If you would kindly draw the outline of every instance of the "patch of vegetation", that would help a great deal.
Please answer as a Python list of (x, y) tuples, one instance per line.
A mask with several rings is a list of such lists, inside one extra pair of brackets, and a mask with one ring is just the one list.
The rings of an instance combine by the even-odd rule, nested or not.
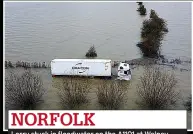
[(139, 11), (140, 15), (146, 15), (147, 10), (146, 9), (143, 4), (139, 5), (139, 8), (136, 10)]
[(139, 4), (137, 5), (143, 5), (143, 2), (135, 2)]
[(37, 63), (39, 62), (33, 62), (31, 63), (23, 61), (18, 61), (14, 64), (10, 61), (5, 61), (5, 68), (17, 68), (21, 67), (26, 69), (31, 68), (47, 68), (50, 66), (48, 65), (44, 62), (40, 63), (42, 62)]
[(21, 74), (21, 75), (11, 72), (9, 77), (6, 78), (5, 83), (5, 92), (6, 108), (10, 110), (34, 110), (39, 104), (43, 102), (43, 100), (42, 98), (45, 92), (45, 90), (43, 86), (43, 83), (39, 75), (34, 74), (29, 70), (28, 70)]
[(159, 17), (155, 11), (153, 10), (151, 10), (150, 17), (150, 19), (148, 19), (144, 20), (143, 25), (141, 29), (141, 38), (143, 39), (141, 43), (138, 45), (140, 48), (143, 55), (143, 56), (153, 58), (158, 58), (160, 56), (160, 52), (161, 42), (162, 41), (164, 36), (168, 31), (167, 24), (165, 20)]
[(192, 99), (191, 94), (185, 102), (184, 105), (188, 111), (191, 111), (192, 109)]
[(88, 57), (97, 57), (97, 53), (94, 46), (95, 45), (91, 46), (89, 50), (88, 51), (85, 56)]
[(107, 80), (103, 82), (98, 86), (97, 94), (98, 102), (103, 109), (110, 110), (116, 110), (120, 108), (124, 103), (125, 101), (124, 97), (128, 87), (127, 86), (129, 85), (125, 86), (124, 87), (123, 81), (109, 81)]
[(157, 110), (158, 109), (164, 109), (175, 104), (176, 100), (179, 99), (179, 92), (174, 89), (177, 83), (177, 81), (174, 75), (175, 74), (171, 74), (168, 72), (161, 71), (159, 67), (146, 66), (144, 72), (143, 76), (140, 77), (140, 80), (138, 86), (137, 84), (138, 89), (137, 92), (140, 98), (140, 101), (137, 103), (144, 108), (149, 109)]
[(5, 61), (5, 68), (14, 68), (14, 67), (11, 61)]
[(78, 109), (82, 104), (86, 104), (90, 101), (89, 100), (87, 96), (89, 91), (89, 85), (88, 80), (84, 80), (80, 81), (80, 80), (74, 77), (70, 77), (69, 79), (64, 79), (62, 84), (62, 88), (59, 88), (59, 90), (58, 94), (60, 98), (61, 104), (64, 109)]

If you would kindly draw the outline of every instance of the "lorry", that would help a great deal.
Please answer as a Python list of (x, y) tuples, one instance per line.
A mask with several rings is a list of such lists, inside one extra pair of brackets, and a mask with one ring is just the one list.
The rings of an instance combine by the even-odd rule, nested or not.
[(118, 70), (117, 68), (118, 72), (118, 78), (116, 79), (123, 80), (130, 80), (131, 78), (131, 70), (129, 64), (122, 62), (120, 62), (118, 66)]
[[(112, 61), (109, 59), (55, 59), (51, 61), (51, 72), (52, 76), (83, 76), (100, 77), (105, 77), (112, 78), (113, 75), (112, 70)], [(131, 78), (131, 72), (129, 66), (129, 64), (120, 62), (119, 67), (118, 65), (116, 76), (117, 74), (117, 79), (122, 80), (130, 80)]]

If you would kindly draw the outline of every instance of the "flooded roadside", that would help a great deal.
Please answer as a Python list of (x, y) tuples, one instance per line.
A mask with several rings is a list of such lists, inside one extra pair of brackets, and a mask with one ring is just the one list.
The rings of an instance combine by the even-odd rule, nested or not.
[[(58, 100), (57, 93), (59, 87), (60, 89), (61, 84), (64, 79), (69, 79), (66, 77), (52, 77), (50, 68), (46, 68), (48, 69), (32, 69), (32, 71), (33, 71), (41, 76), (44, 83), (44, 85), (46, 89), (45, 101), (44, 105), (42, 105), (41, 109), (60, 109), (59, 105), (55, 105), (55, 103), (59, 103), (59, 98)], [(177, 106), (172, 109), (174, 109), (178, 110), (185, 109), (181, 104), (183, 103), (184, 99), (186, 99), (191, 93), (191, 75), (190, 71), (181, 71), (181, 69), (174, 69), (170, 67), (164, 66), (159, 66), (165, 70), (175, 74), (176, 78), (178, 81), (177, 85), (175, 88), (176, 90), (181, 91), (181, 97), (179, 98), (182, 98)], [(136, 87), (139, 82), (140, 75), (141, 77), (142, 75), (144, 70), (143, 66), (131, 66), (131, 68), (133, 67), (132, 72), (132, 79), (129, 81), (124, 82), (127, 84), (128, 82), (127, 102), (122, 109), (139, 109), (139, 108), (135, 102), (136, 101), (138, 97), (136, 93), (137, 87)], [(82, 107), (82, 109), (100, 109), (96, 104), (97, 99), (96, 95), (97, 87), (102, 81), (105, 81), (103, 79), (95, 78), (88, 78), (84, 77), (79, 79), (81, 83), (81, 79), (87, 79), (89, 84), (90, 84), (89, 96), (92, 101), (91, 105), (89, 105), (86, 107)], [(6, 69), (6, 76), (8, 76), (9, 72), (13, 71), (16, 72), (22, 72), (25, 70), (22, 68), (16, 68), (12, 69)], [(116, 68), (112, 68), (114, 69), (114, 74), (116, 74)], [(114, 78), (112, 81), (115, 80)]]
[[(44, 96), (44, 103), (43, 103), (36, 109), (45, 110), (64, 110), (60, 103), (60, 100), (58, 95), (58, 91), (61, 87), (62, 81), (69, 78), (59, 77), (52, 77), (50, 71), (49, 67), (48, 69), (31, 69), (36, 73), (37, 73), (42, 77), (44, 85), (46, 92)], [(139, 98), (136, 91), (137, 91), (137, 84), (139, 83), (139, 79), (142, 74), (143, 74), (144, 68), (141, 66), (139, 66), (133, 69), (132, 70), (132, 77), (131, 81), (125, 81), (125, 85), (128, 86), (127, 92), (125, 97), (126, 101), (123, 106), (119, 109), (126, 110), (143, 110), (143, 108), (139, 107), (136, 102)], [(184, 102), (188, 97), (191, 93), (191, 73), (188, 71), (181, 72), (178, 68), (178, 70), (174, 70), (168, 67), (164, 67), (164, 70), (167, 70), (174, 73), (178, 81), (177, 85), (174, 90), (181, 91), (180, 96), (181, 100), (180, 98), (175, 106), (176, 107), (172, 107), (169, 109), (178, 110), (184, 110), (185, 108), (183, 104)], [(89, 93), (88, 92), (89, 103), (85, 105), (80, 106), (79, 109), (84, 110), (100, 110), (101, 108), (98, 103), (97, 100), (97, 94), (96, 96), (98, 84), (99, 85), (102, 81), (105, 81), (103, 79), (95, 78), (87, 78), (83, 77), (85, 78), (79, 78), (81, 83), (81, 79), (87, 79), (89, 84), (90, 84)], [(22, 72), (25, 70), (21, 68), (17, 68), (19, 69), (6, 69), (6, 75), (7, 77), (10, 71)], [(191, 114), (189, 111), (188, 116), (188, 124), (190, 128), (191, 120)]]

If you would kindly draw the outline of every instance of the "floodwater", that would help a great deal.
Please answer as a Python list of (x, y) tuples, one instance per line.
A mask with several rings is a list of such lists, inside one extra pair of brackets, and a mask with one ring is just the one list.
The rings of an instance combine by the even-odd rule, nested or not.
[[(98, 56), (97, 58), (108, 58), (114, 60), (129, 60), (142, 57), (139, 50), (136, 46), (136, 42), (140, 41), (140, 28), (144, 19), (148, 18), (148, 15), (144, 17), (140, 16), (136, 10), (138, 6), (135, 2), (117, 3), (101, 3), (103, 2), (93, 3), (88, 2), (84, 3), (67, 3), (63, 2), (59, 3), (40, 3), (36, 2), (32, 3), (5, 3), (5, 59), (15, 62), (21, 60), (31, 62), (40, 62), (44, 61), (49, 63), (52, 59), (59, 58), (84, 58), (86, 52), (91, 45), (95, 45)], [(191, 59), (191, 3), (181, 3), (171, 2), (167, 3), (155, 2), (143, 3), (147, 9), (149, 14), (150, 9), (154, 9), (161, 17), (167, 20), (169, 32), (164, 39), (162, 49), (162, 54), (170, 58), (182, 58), (186, 60)], [(61, 83), (61, 78), (51, 78), (50, 69), (40, 69), (36, 71), (43, 77), (44, 85), (47, 90), (45, 97), (45, 103), (38, 109), (61, 109), (59, 103), (59, 99), (57, 95), (57, 84)], [(180, 110), (185, 109), (182, 104), (191, 93), (191, 73), (188, 71), (175, 70), (174, 72), (178, 80), (178, 85), (175, 89), (181, 91), (181, 99), (173, 109)], [(140, 77), (143, 72), (143, 69), (139, 67), (132, 71), (133, 76), (126, 96), (127, 98), (127, 102), (122, 109), (140, 109), (136, 103), (138, 97), (136, 94), (136, 86)], [(87, 106), (82, 106), (81, 109), (100, 109), (97, 103), (96, 90), (96, 86), (98, 82), (103, 81), (98, 79), (90, 79), (89, 81), (93, 85), (89, 93), (91, 103)], [(189, 112), (188, 128), (190, 128), (191, 123), (190, 120), (191, 117)]]
[[(91, 45), (95, 45), (98, 54), (98, 58), (108, 58), (114, 60), (129, 60), (141, 57), (139, 49), (136, 47), (136, 43), (140, 41), (140, 29), (143, 20), (149, 17), (149, 14), (145, 17), (141, 17), (136, 10), (138, 6), (135, 2), (117, 3), (99, 3), (88, 2), (70, 3), (39, 3), (36, 2), (32, 3), (5, 3), (5, 51), (6, 59), (13, 61), (21, 60), (32, 61), (42, 61), (49, 62), (55, 58), (84, 58), (86, 52)], [(163, 18), (168, 22), (168, 26), (169, 32), (164, 39), (163, 46), (163, 54), (169, 57), (177, 58), (181, 57), (186, 58), (191, 58), (191, 3), (159, 2), (149, 2), (144, 4), (148, 12), (153, 9)]]
[[(43, 80), (44, 86), (46, 90), (44, 97), (43, 95), (44, 101), (44, 103), (37, 107), (37, 109), (44, 110), (63, 110), (62, 104), (60, 103), (60, 99), (58, 95), (59, 91), (62, 87), (62, 81), (68, 78), (60, 77), (52, 77), (50, 71), (50, 69), (33, 69), (34, 73), (40, 74)], [(169, 109), (174, 110), (184, 110), (185, 108), (183, 104), (187, 99), (191, 93), (191, 73), (188, 71), (184, 71), (182, 72), (178, 69), (174, 70), (170, 68), (166, 67), (164, 67), (164, 71), (169, 71), (170, 73), (174, 73), (178, 82), (175, 88), (175, 90), (180, 92), (180, 98), (177, 102), (173, 107), (169, 107)], [(126, 86), (125, 102), (120, 108), (120, 109), (129, 110), (143, 110), (143, 108), (138, 105), (137, 104), (137, 100), (138, 102), (140, 98), (137, 94), (137, 84), (139, 83), (139, 79), (141, 75), (143, 72), (143, 67), (139, 66), (132, 70), (132, 77), (131, 81), (125, 81), (124, 83)], [(89, 91), (87, 96), (89, 100), (89, 103), (85, 105), (81, 105), (78, 109), (85, 110), (100, 110), (101, 108), (98, 103), (97, 94), (97, 88), (100, 83), (105, 80), (101, 79), (95, 78), (80, 78), (80, 82), (82, 80), (87, 79), (90, 86), (89, 87)], [(189, 111), (187, 115), (188, 117), (188, 128), (191, 128), (191, 114)], [(25, 71), (22, 69), (13, 69), (12, 71), (19, 73)], [(11, 69), (7, 69), (6, 71), (6, 75), (8, 76)]]

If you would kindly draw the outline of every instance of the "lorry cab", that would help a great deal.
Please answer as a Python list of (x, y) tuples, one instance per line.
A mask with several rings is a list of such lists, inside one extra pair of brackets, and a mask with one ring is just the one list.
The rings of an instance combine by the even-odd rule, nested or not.
[(121, 62), (120, 64), (119, 62), (118, 71), (118, 79), (121, 80), (130, 80), (131, 78), (131, 72), (130, 67), (128, 63)]

